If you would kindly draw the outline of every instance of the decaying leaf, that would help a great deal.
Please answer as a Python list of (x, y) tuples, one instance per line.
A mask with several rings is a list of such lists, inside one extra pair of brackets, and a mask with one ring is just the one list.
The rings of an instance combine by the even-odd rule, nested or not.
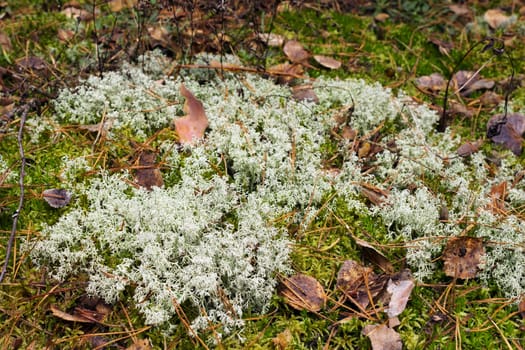
[(475, 91), (486, 89), (490, 89), (494, 87), (495, 83), (493, 80), (480, 78), (482, 77), (474, 71), (470, 71), (460, 70), (454, 74), (452, 81), (454, 84), (455, 88), (461, 95), (465, 96), (469, 95)]
[(43, 191), (43, 198), (51, 207), (56, 208), (61, 208), (69, 204), (71, 197), (71, 193), (64, 189), (48, 189)]
[(491, 201), (489, 205), (489, 209), (496, 214), (500, 214), (505, 212), (505, 200), (508, 193), (507, 190), (507, 183), (508, 182), (504, 181), (500, 183), (491, 187), (490, 194)]
[(362, 332), (365, 335), (370, 339), (373, 350), (402, 350), (402, 343), (400, 335), (394, 330), (385, 325), (381, 325), (369, 325), (365, 326)]
[(388, 304), (388, 308), (386, 310), (388, 317), (392, 318), (396, 317), (402, 313), (406, 307), (408, 300), (415, 285), (411, 274), (409, 270), (403, 270), (390, 278), (387, 284), (387, 288), (386, 290), (390, 297), (390, 300)]
[(8, 35), (3, 32), (0, 32), (0, 48), (1, 48), (3, 52), (10, 52), (12, 49), (12, 44), (10, 39)]
[(47, 63), (42, 58), (35, 56), (27, 56), (29, 57), (24, 57), (20, 59), (16, 62), (19, 69), (26, 70), (43, 70), (47, 68)]
[(60, 41), (67, 42), (71, 40), (75, 35), (75, 33), (73, 30), (67, 29), (58, 29), (57, 36), (57, 37)]
[(492, 91), (485, 91), (480, 97), (479, 99), (480, 103), (484, 106), (493, 106), (497, 105), (503, 101), (502, 97), (496, 93)]
[(380, 278), (373, 272), (371, 268), (363, 266), (357, 262), (352, 260), (346, 260), (343, 264), (338, 272), (337, 279), (337, 287), (351, 300), (363, 308), (366, 308), (370, 302), (370, 295), (373, 299), (383, 290), (386, 280)]
[(153, 187), (162, 187), (164, 183), (161, 172), (156, 164), (156, 158), (157, 156), (155, 152), (148, 150), (143, 150), (140, 154), (138, 158), (138, 163), (136, 167), (135, 174), (135, 183), (144, 188), (151, 191)]
[(485, 250), (483, 244), (483, 239), (475, 237), (459, 236), (461, 237), (451, 237), (448, 241), (443, 253), (442, 258), (444, 262), (444, 271), (447, 276), (463, 279), (474, 278), (477, 274), (485, 254)]
[(322, 66), (326, 68), (333, 69), (337, 69), (341, 67), (342, 63), (339, 61), (333, 58), (322, 55), (314, 55), (313, 58)]
[(477, 152), (482, 144), (483, 144), (483, 140), (480, 140), (472, 142), (469, 141), (460, 146), (457, 150), (457, 154), (462, 157), (467, 157)]
[(446, 86), (446, 81), (442, 75), (438, 73), (433, 73), (428, 76), (422, 76), (415, 79), (415, 83), (417, 87), (423, 90), (427, 90), (438, 91), (444, 90)]
[(125, 349), (128, 350), (150, 350), (153, 348), (152, 347), (149, 340), (147, 339), (139, 339), (135, 341), (134, 342), (134, 343)]
[(285, 330), (272, 339), (272, 342), (276, 348), (276, 349), (283, 350), (287, 349), (290, 344), (292, 340), (292, 334), (290, 330), (291, 329), (286, 328)]
[(310, 102), (318, 103), (319, 101), (318, 97), (315, 93), (311, 84), (306, 84), (308, 85), (302, 85), (294, 86), (292, 89), (292, 96), (295, 100), (299, 101)]
[(271, 47), (279, 47), (283, 45), (285, 40), (283, 36), (278, 34), (272, 33), (258, 33), (258, 38), (262, 41), (267, 45)]
[(66, 17), (81, 21), (90, 21), (92, 18), (92, 13), (86, 10), (80, 8), (74, 5), (71, 5), (66, 7), (61, 11), (62, 15), (63, 13)]
[(378, 14), (374, 16), (374, 19), (379, 22), (385, 22), (390, 16), (386, 13), (378, 13)]
[(365, 182), (361, 182), (359, 187), (361, 194), (363, 194), (371, 203), (375, 205), (379, 205), (385, 201), (388, 198), (389, 192), (381, 189), (371, 184)]
[(282, 63), (284, 64), (279, 64), (268, 68), (268, 72), (278, 76), (277, 82), (283, 85), (288, 84), (296, 78), (301, 76), (304, 72), (303, 67), (299, 64)]
[(369, 261), (373, 263), (386, 273), (394, 273), (394, 268), (391, 262), (378, 250), (369, 243), (365, 241), (355, 237), (355, 243), (361, 248), (365, 261)]
[(118, 12), (124, 9), (133, 8), (138, 2), (138, 0), (112, 0), (110, 1), (109, 2), (109, 6), (112, 12)]
[(428, 40), (437, 46), (439, 51), (443, 54), (447, 56), (449, 56), (450, 50), (452, 50), (454, 46), (451, 42), (446, 42), (436, 37), (431, 36)]
[(505, 123), (501, 122), (503, 118), (503, 114), (498, 114), (491, 117), (487, 124), (487, 134), (493, 142), (500, 144), (509, 149), (516, 155), (521, 155), (522, 151), (522, 144), (523, 140), (522, 135), (525, 131), (525, 115), (518, 113), (512, 113), (507, 115), (507, 119)]
[(499, 9), (490, 9), (485, 12), (485, 13), (483, 17), (484, 19), (491, 28), (495, 29), (501, 26), (505, 26), (509, 21), (509, 16), (507, 16), (504, 12)]
[(113, 124), (113, 120), (107, 120), (101, 123), (84, 125), (79, 125), (78, 128), (84, 130), (89, 131), (89, 132), (98, 134), (102, 137), (106, 137)]
[(67, 321), (85, 323), (95, 323), (96, 321), (89, 319), (84, 316), (80, 315), (71, 314), (64, 312), (52, 305), (51, 304), (50, 309), (50, 310), (54, 316)]
[(205, 131), (208, 126), (208, 120), (202, 102), (195, 98), (195, 96), (181, 83), (180, 90), (181, 95), (186, 99), (184, 106), (184, 110), (187, 115), (174, 121), (176, 130), (179, 137), (179, 141), (183, 144), (190, 145), (194, 144), (197, 140), (202, 139)]
[(518, 306), (518, 310), (522, 319), (525, 319), (525, 295), (521, 300)]
[(342, 129), (340, 135), (344, 140), (351, 141), (355, 139), (357, 135), (357, 131), (351, 128), (350, 126), (346, 125), (342, 127)]
[(453, 4), (448, 6), (448, 7), (455, 15), (460, 16), (465, 16), (470, 15), (471, 10), (470, 9), (470, 8), (465, 5), (461, 4)]
[(283, 50), (285, 54), (290, 60), (290, 62), (304, 64), (310, 57), (310, 53), (304, 49), (304, 47), (298, 41), (294, 40), (290, 40), (284, 45)]
[(155, 45), (159, 45), (166, 48), (170, 46), (171, 42), (171, 35), (169, 31), (163, 26), (155, 25), (157, 26), (149, 26), (147, 29), (148, 33), (152, 40), (152, 44)]
[(289, 278), (285, 279), (282, 283), (281, 295), (285, 298), (287, 303), (292, 307), (298, 310), (307, 310), (313, 312), (319, 311), (325, 305), (327, 297), (322, 286), (315, 278), (302, 274), (297, 274)]

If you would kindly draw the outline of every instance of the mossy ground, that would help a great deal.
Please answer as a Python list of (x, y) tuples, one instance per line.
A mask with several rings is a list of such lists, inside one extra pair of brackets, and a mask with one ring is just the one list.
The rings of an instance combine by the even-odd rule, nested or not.
[[(18, 250), (20, 243), (38, 237), (42, 222), (53, 223), (66, 209), (51, 209), (42, 199), (42, 190), (61, 186), (60, 174), (63, 156), (84, 154), (87, 149), (92, 160), (106, 169), (116, 170), (127, 166), (119, 160), (131, 156), (133, 136), (97, 143), (93, 134), (75, 127), (57, 125), (57, 129), (45, 132), (39, 143), (30, 143), (31, 126), (27, 127), (23, 140), (27, 163), (24, 185), (26, 196), (7, 277), (0, 286), (0, 348), (71, 349), (96, 348), (96, 339), (113, 342), (114, 348), (125, 348), (140, 338), (149, 339), (155, 348), (191, 349), (203, 346), (181, 326), (172, 337), (165, 338), (160, 330), (146, 326), (128, 296), (124, 293), (102, 324), (85, 324), (66, 321), (50, 314), (51, 305), (66, 311), (81, 303), (86, 279), (82, 276), (61, 285), (47, 278), (44, 271), (36, 270)], [(313, 53), (333, 56), (345, 63), (340, 70), (309, 69), (309, 76), (357, 77), (405, 91), (424, 102), (439, 104), (443, 96), (422, 94), (413, 84), (414, 77), (437, 72), (447, 76), (456, 62), (472, 44), (489, 34), (487, 28), (469, 32), (462, 26), (449, 23), (447, 5), (417, 1), (402, 1), (394, 8), (378, 1), (373, 8), (353, 13), (339, 11), (335, 8), (322, 8), (315, 2), (303, 9), (292, 8), (267, 16), (259, 31), (264, 32), (271, 25), (273, 32), (301, 42)], [(59, 12), (59, 2), (9, 1), (1, 10), (0, 30), (10, 36), (12, 47), (3, 49), (0, 65), (15, 73), (17, 61), (25, 57), (37, 56), (48, 62), (48, 73), (34, 69), (22, 79), (11, 73), (4, 75), (4, 85), (21, 105), (31, 98), (42, 101), (40, 113), (32, 112), (28, 118), (37, 118), (53, 113), (48, 104), (60, 87), (76, 84), (76, 77), (112, 68), (111, 54), (120, 52), (119, 58), (127, 57), (126, 49), (141, 32), (140, 23), (155, 22), (155, 13), (136, 10), (115, 14), (102, 5), (94, 22), (79, 23), (77, 28)], [(437, 272), (432, 281), (416, 287), (398, 328), (406, 349), (480, 349), (519, 348), (525, 346), (524, 334), (525, 324), (517, 313), (516, 305), (504, 299), (496, 288), (483, 288), (475, 281), (455, 281)], [(343, 315), (341, 308), (316, 314), (293, 310), (277, 295), (267, 315), (247, 315), (247, 327), (222, 339), (216, 345), (223, 349), (240, 348), (261, 349), (280, 347), (272, 340), (287, 329), (291, 335), (289, 349), (370, 349), (369, 341), (361, 332), (365, 324), (387, 321), (385, 317), (351, 318), (334, 327)], [(316, 277), (329, 291), (334, 289), (337, 269), (345, 259), (359, 259), (360, 252), (351, 235), (382, 244), (386, 243), (385, 229), (371, 218), (347, 211), (342, 204), (339, 212), (321, 211), (304, 231), (289, 226), (290, 236), (296, 239), (292, 259), (296, 270)], [(20, 192), (17, 182), (0, 184), (0, 204), (1, 260), (5, 257), (5, 249)], [(0, 152), (14, 173), (18, 172), (21, 163), (17, 145), (18, 115), (1, 121)], [(491, 114), (481, 110), (474, 118), (456, 118), (453, 122), (453, 131), (472, 141), (485, 134), (485, 124)], [(523, 21), (505, 31), (495, 31), (493, 35), (507, 38), (512, 31), (514, 39), (507, 49), (514, 58), (516, 77), (523, 71)], [(233, 50), (251, 63), (260, 64), (263, 57), (267, 66), (283, 62), (285, 57), (281, 49), (272, 48), (261, 57), (239, 44)], [(493, 60), (483, 71), (484, 76), (501, 81), (510, 75), (510, 67), (501, 60)], [(400, 246), (383, 250), (396, 268), (403, 268), (404, 249)], [(477, 52), (465, 60), (461, 68), (478, 69), (487, 59), (489, 54)], [(452, 38), (455, 46), (447, 57), (428, 39), (431, 35), (444, 40)], [(105, 40), (105, 65), (101, 65), (95, 49), (94, 36)], [(511, 101), (517, 108), (525, 103), (522, 88), (513, 92)], [(58, 29), (73, 29), (77, 34), (67, 41), (57, 39)], [(478, 17), (494, 5), (483, 2), (473, 7)], [(374, 14), (389, 11), (390, 18), (383, 23), (373, 19)], [(152, 138), (152, 144), (173, 135), (166, 131)], [(130, 39), (111, 35), (121, 30), (130, 30)], [(337, 294), (329, 294), (328, 310), (336, 305)], [(326, 158), (337, 152), (335, 145), (327, 144)], [(237, 28), (234, 38), (248, 35)], [(89, 2), (80, 8), (91, 8)], [(181, 53), (171, 52), (177, 59)]]

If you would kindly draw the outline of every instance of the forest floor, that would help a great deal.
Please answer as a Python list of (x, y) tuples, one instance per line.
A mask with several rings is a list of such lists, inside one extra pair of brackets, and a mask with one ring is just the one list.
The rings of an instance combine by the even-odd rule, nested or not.
[[(521, 349), (525, 348), (525, 186), (522, 149), (525, 120), (524, 66), (525, 42), (525, 2), (480, 1), (458, 2), (402, 0), (396, 2), (319, 0), (293, 1), (150, 1), (122, 0), (69, 2), (32, 0), (0, 1), (0, 261), (6, 261), (0, 282), (0, 349), (154, 349), (235, 348), (258, 349)], [(61, 253), (83, 249), (62, 236), (55, 252), (39, 248), (61, 218), (78, 212), (78, 226), (86, 230), (87, 212), (97, 206), (90, 201), (89, 181), (129, 173), (125, 195), (146, 201), (152, 187), (177, 188), (198, 152), (192, 137), (203, 138), (208, 145), (216, 137), (213, 105), (222, 103), (208, 83), (216, 78), (236, 85), (228, 93), (253, 104), (239, 107), (239, 114), (272, 105), (268, 113), (287, 113), (289, 100), (298, 101), (297, 114), (309, 109), (334, 117), (320, 144), (300, 146), (301, 134), (313, 144), (319, 135), (307, 131), (288, 134), (290, 175), (318, 185), (300, 171), (316, 160), (325, 172), (347, 180), (346, 190), (334, 179), (332, 189), (315, 198), (314, 193), (267, 219), (268, 232), (280, 232), (290, 248), (286, 268), (270, 272), (276, 284), (264, 313), (243, 309), (243, 326), (230, 328), (218, 322), (195, 332), (190, 325), (194, 316), (207, 312), (174, 300), (169, 330), (149, 324), (136, 298), (140, 283), (129, 283), (111, 304), (88, 293), (89, 270), (73, 267), (61, 282), (47, 274), (72, 262), (84, 266), (90, 262), (61, 259)], [(165, 57), (160, 86), (171, 86), (167, 76), (182, 86), (172, 101), (160, 91), (143, 90), (170, 108), (175, 104), (174, 122), (142, 120), (148, 126), (105, 124), (114, 111), (105, 108), (91, 116), (72, 118), (77, 90), (88, 79), (98, 79), (83, 93), (93, 99), (93, 111), (97, 111), (97, 83), (101, 88), (112, 71), (124, 75), (138, 71), (122, 69), (126, 62), (145, 69), (141, 56), (155, 49)], [(255, 184), (236, 184), (241, 173), (223, 152), (223, 163), (212, 164), (206, 179), (224, 178), (232, 186), (251, 189)], [(235, 121), (244, 135), (264, 135), (239, 147), (262, 149), (270, 137), (281, 135), (250, 127), (249, 121)], [(399, 110), (391, 117), (354, 124), (366, 104), (372, 115), (381, 109), (374, 102)], [(422, 165), (406, 180), (394, 179), (390, 168), (418, 159)], [(322, 91), (331, 84), (341, 86), (347, 78), (355, 89), (344, 102)], [(105, 265), (114, 268), (122, 258), (98, 241), (94, 245)], [(233, 206), (220, 219), (228, 222), (221, 228), (240, 231), (242, 220)], [(216, 295), (232, 315), (233, 294), (223, 295), (220, 285)], [(261, 189), (273, 180), (271, 165), (257, 177)], [(432, 130), (418, 129), (418, 120), (434, 113)], [(420, 145), (404, 143), (401, 135), (415, 135), (425, 131)], [(253, 154), (253, 158), (271, 164), (271, 148), (268, 154)], [(70, 176), (64, 173), (76, 166), (86, 169)], [(463, 181), (462, 171), (466, 180), (453, 191), (452, 178)], [(214, 60), (202, 61), (202, 53), (213, 53)], [(360, 167), (352, 179), (349, 163)], [(432, 152), (438, 168), (426, 163)], [(119, 95), (118, 87), (107, 93), (104, 98)], [(306, 185), (294, 187), (298, 198)], [(156, 297), (152, 288), (143, 301)], [(280, 102), (269, 102), (273, 90)], [(320, 157), (300, 153), (313, 149)], [(409, 289), (390, 289), (406, 283)], [(123, 82), (134, 82), (136, 77), (125, 77)], [(472, 197), (457, 199), (457, 192)], [(317, 125), (301, 119), (300, 125)]]

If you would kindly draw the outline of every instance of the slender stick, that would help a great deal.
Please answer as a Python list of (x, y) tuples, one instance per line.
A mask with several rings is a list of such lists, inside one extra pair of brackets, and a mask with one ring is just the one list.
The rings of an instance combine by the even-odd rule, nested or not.
[(23, 132), (24, 127), (27, 115), (29, 111), (29, 105), (25, 105), (21, 107), (22, 113), (20, 121), (20, 125), (17, 140), (18, 140), (19, 152), (21, 159), (20, 175), (19, 178), (20, 195), (18, 207), (14, 214), (12, 216), (13, 220), (12, 227), (6, 251), (6, 255), (4, 264), (2, 270), (0, 274), (0, 283), (2, 282), (5, 276), (10, 257), (14, 242), (18, 220), (21, 211), (23, 206), (24, 198), (24, 186), (25, 168), (26, 162), (25, 155), (22, 142)]

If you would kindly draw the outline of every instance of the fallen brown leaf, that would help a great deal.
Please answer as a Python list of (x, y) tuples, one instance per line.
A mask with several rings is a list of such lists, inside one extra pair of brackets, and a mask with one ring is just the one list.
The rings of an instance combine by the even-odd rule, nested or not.
[(174, 121), (176, 130), (178, 134), (180, 143), (187, 145), (192, 145), (198, 140), (204, 138), (204, 133), (208, 125), (208, 120), (202, 102), (195, 98), (195, 96), (181, 83), (180, 89), (180, 93), (186, 100), (183, 108), (187, 115)]
[(479, 270), (479, 266), (482, 262), (485, 252), (482, 239), (474, 237), (461, 236), (459, 237), (451, 237), (448, 241), (443, 253), (442, 258), (444, 262), (444, 271), (447, 276), (462, 279), (475, 278)]
[(385, 284), (377, 283), (379, 277), (373, 272), (371, 268), (363, 266), (357, 262), (352, 260), (348, 260), (343, 263), (337, 275), (337, 286), (349, 299), (358, 304), (359, 307), (366, 308), (370, 303), (370, 296), (374, 299), (382, 290)]
[(518, 312), (519, 312), (522, 319), (525, 319), (525, 296), (523, 296), (518, 306)]
[(453, 5), (449, 5), (448, 7), (452, 12), (458, 16), (465, 16), (470, 15), (471, 11), (466, 5), (458, 4), (451, 4)]
[(499, 9), (490, 9), (485, 12), (483, 18), (492, 29), (500, 28), (498, 27), (503, 26), (508, 23), (509, 17), (504, 12)]
[(505, 200), (508, 193), (507, 190), (507, 183), (508, 182), (504, 181), (499, 184), (492, 186), (490, 192), (491, 203), (489, 205), (489, 209), (496, 214), (500, 214), (505, 212)]
[(393, 318), (396, 317), (402, 313), (406, 307), (408, 300), (415, 285), (411, 274), (409, 270), (404, 270), (392, 276), (388, 281), (386, 290), (389, 295), (390, 293), (390, 300), (388, 304), (388, 308), (385, 310), (389, 318)]
[(322, 286), (315, 278), (302, 274), (298, 274), (286, 279), (282, 283), (282, 288), (280, 293), (285, 299), (288, 304), (295, 309), (300, 310), (305, 310), (313, 312), (317, 312), (325, 305), (327, 297)]
[(48, 189), (43, 191), (43, 198), (51, 207), (56, 208), (61, 208), (69, 204), (72, 196), (67, 190), (63, 189)]
[(390, 16), (386, 13), (378, 13), (378, 14), (374, 16), (374, 19), (379, 22), (385, 22)]
[(442, 75), (438, 73), (432, 73), (431, 75), (427, 76), (422, 76), (415, 79), (415, 83), (417, 87), (423, 90), (427, 90), (438, 91), (444, 90), (446, 86), (446, 82)]
[(126, 350), (151, 350), (152, 348), (148, 339), (139, 339), (135, 341), (134, 342), (133, 344), (126, 348)]
[(258, 33), (258, 38), (267, 45), (271, 47), (281, 47), (284, 43), (285, 38), (281, 35), (273, 33)]
[(288, 63), (279, 64), (268, 68), (268, 72), (271, 74), (278, 75), (277, 82), (282, 85), (288, 84), (298, 77), (304, 73), (303, 67), (299, 64), (292, 64)]
[(469, 141), (461, 145), (457, 150), (457, 154), (462, 157), (467, 157), (479, 151), (480, 146), (483, 144), (483, 140), (480, 140), (472, 142)]
[(12, 44), (10, 39), (8, 35), (3, 32), (0, 32), (0, 46), (3, 52), (10, 52), (12, 49)]
[(339, 61), (330, 57), (325, 56), (321, 55), (314, 55), (313, 58), (322, 66), (326, 68), (333, 69), (337, 69), (341, 67), (342, 63)]
[[(504, 116), (501, 114), (497, 114), (490, 118), (487, 124), (487, 133), (492, 141), (496, 143), (501, 144), (506, 148), (511, 150), (516, 155), (521, 155), (522, 151), (522, 145), (523, 141), (522, 135), (525, 131), (525, 115), (518, 113), (512, 113), (508, 115), (505, 123), (500, 123)], [(494, 135), (497, 130), (498, 132)]]
[(369, 261), (373, 263), (386, 273), (393, 273), (394, 269), (393, 265), (383, 254), (369, 243), (365, 241), (355, 237), (355, 243), (361, 248), (365, 261)]
[(81, 21), (90, 21), (92, 18), (92, 13), (90, 12), (75, 6), (69, 6), (64, 8), (61, 12), (63, 14), (67, 17), (70, 18)]
[(365, 335), (370, 339), (372, 346), (373, 350), (402, 350), (402, 343), (400, 335), (394, 330), (382, 324), (383, 325), (369, 325), (365, 326), (362, 332)]
[(137, 5), (138, 1), (139, 0), (111, 0), (109, 3), (110, 10), (113, 12), (118, 12), (124, 9), (132, 8)]
[(288, 348), (292, 340), (292, 336), (291, 332), (289, 328), (286, 328), (285, 330), (272, 339), (272, 342), (276, 348), (280, 350), (284, 350)]
[(52, 305), (51, 304), (50, 309), (50, 310), (54, 316), (67, 321), (85, 323), (95, 323), (96, 321), (87, 318), (81, 315), (75, 315), (64, 312)]
[(284, 45), (283, 50), (285, 54), (290, 60), (290, 62), (304, 64), (310, 57), (310, 53), (304, 49), (304, 47), (298, 41), (294, 40), (290, 40)]
[(157, 156), (155, 152), (148, 150), (143, 150), (138, 157), (138, 161), (137, 168), (135, 171), (135, 183), (147, 190), (152, 190), (153, 187), (162, 187), (164, 183), (161, 172), (156, 164), (156, 158)]
[(71, 40), (75, 35), (75, 33), (73, 30), (65, 29), (58, 29), (57, 36), (57, 37), (60, 41), (67, 42)]
[(295, 100), (299, 101), (310, 102), (318, 103), (319, 101), (318, 97), (313, 89), (312, 85), (308, 84), (306, 85), (300, 85), (292, 87), (292, 96)]

